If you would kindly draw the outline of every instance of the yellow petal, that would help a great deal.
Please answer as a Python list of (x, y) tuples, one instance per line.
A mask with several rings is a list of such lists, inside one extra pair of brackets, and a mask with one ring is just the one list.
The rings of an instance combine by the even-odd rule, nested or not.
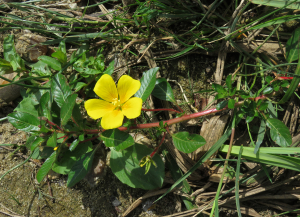
[(98, 119), (104, 116), (108, 113), (112, 112), (115, 108), (116, 107), (112, 104), (103, 100), (97, 99), (89, 99), (91, 100), (87, 100), (84, 105), (87, 112), (90, 117), (94, 119)]
[(124, 116), (121, 111), (122, 110), (116, 109), (118, 110), (114, 110), (102, 117), (101, 124), (102, 128), (105, 129), (112, 129), (117, 128), (121, 126), (123, 122)]
[(107, 74), (104, 74), (97, 82), (94, 88), (94, 92), (100, 97), (104, 100), (111, 102), (118, 100), (118, 94), (116, 86), (111, 76)]
[(123, 103), (125, 102), (138, 91), (141, 85), (140, 81), (136, 80), (131, 77), (127, 75), (124, 75), (119, 79), (117, 87), (120, 99), (120, 102)]
[(142, 99), (137, 97), (132, 97), (134, 98), (130, 98), (122, 107), (122, 112), (127, 118), (132, 119), (137, 117), (141, 114), (142, 104)]

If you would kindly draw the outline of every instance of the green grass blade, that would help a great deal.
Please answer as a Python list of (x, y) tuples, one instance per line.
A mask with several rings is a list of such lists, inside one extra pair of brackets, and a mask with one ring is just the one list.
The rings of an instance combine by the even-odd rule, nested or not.
[[(265, 150), (260, 150), (263, 148), (260, 148), (256, 155), (253, 153), (254, 149), (253, 147), (244, 147), (243, 150), (242, 157), (248, 160), (269, 165), (276, 166), (300, 172), (300, 159), (295, 157), (291, 157), (282, 155), (277, 155), (268, 153), (264, 153), (267, 151)], [(296, 152), (292, 153), (295, 154), (300, 153), (300, 148), (295, 148), (284, 147), (282, 150), (281, 154), (289, 152), (288, 150), (291, 149)], [(239, 146), (234, 146), (231, 151), (231, 155), (238, 156), (240, 148)], [(219, 149), (220, 152), (227, 153), (229, 145), (225, 145)], [(264, 149), (268, 149), (272, 150), (272, 147), (268, 148)]]
[(242, 217), (241, 213), (239, 197), (239, 179), (240, 171), (241, 157), (243, 150), (243, 146), (241, 146), (240, 151), (238, 157), (238, 159), (236, 169), (235, 190), (236, 206), (238, 214), (239, 217)]
[[(294, 77), (290, 85), (290, 86), (283, 97), (283, 98), (277, 103), (282, 104), (288, 101), (298, 86), (300, 81), (300, 78), (298, 77)], [(299, 56), (297, 67), (295, 73), (296, 75), (300, 75), (300, 58)], [(299, 43), (297, 46), (299, 50)]]

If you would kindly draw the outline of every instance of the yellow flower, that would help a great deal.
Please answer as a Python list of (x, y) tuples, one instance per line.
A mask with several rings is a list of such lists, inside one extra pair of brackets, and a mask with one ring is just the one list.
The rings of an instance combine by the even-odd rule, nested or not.
[(94, 91), (101, 99), (90, 99), (85, 102), (85, 108), (88, 114), (91, 118), (96, 119), (102, 118), (101, 122), (101, 126), (105, 129), (111, 129), (120, 127), (122, 125), (124, 117), (125, 116), (130, 119), (136, 118), (141, 114), (142, 104), (142, 99), (137, 97), (132, 97), (139, 89), (141, 85), (140, 81), (134, 79), (127, 75), (123, 75), (118, 81), (117, 88), (111, 76), (105, 73), (98, 81), (94, 87)]

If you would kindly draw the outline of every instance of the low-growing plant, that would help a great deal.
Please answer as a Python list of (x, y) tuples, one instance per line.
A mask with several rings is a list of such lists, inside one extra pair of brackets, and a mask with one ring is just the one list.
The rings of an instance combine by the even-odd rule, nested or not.
[[(36, 64), (26, 64), (14, 50), (13, 36), (8, 36), (4, 42), (4, 59), (0, 59), (0, 75), (17, 71), (19, 80), (10, 80), (0, 76), (12, 84), (16, 84), (26, 87), (22, 92), (22, 100), (12, 113), (8, 115), (8, 121), (17, 129), (27, 132), (29, 136), (25, 145), (31, 153), (30, 158), (45, 160), (37, 174), (37, 179), (40, 183), (50, 170), (68, 176), (67, 186), (71, 187), (84, 178), (91, 168), (94, 155), (102, 143), (111, 150), (110, 165), (112, 172), (124, 183), (135, 188), (154, 189), (162, 186), (165, 173), (165, 164), (160, 154), (166, 135), (170, 135), (176, 148), (180, 151), (186, 153), (191, 153), (206, 143), (205, 139), (197, 134), (192, 134), (186, 131), (171, 133), (168, 127), (174, 124), (226, 110), (233, 109), (233, 118), (227, 130), (219, 140), (193, 167), (172, 186), (173, 189), (214, 153), (218, 150), (224, 153), (230, 152), (234, 155), (249, 160), (299, 171), (299, 158), (286, 155), (300, 152), (300, 148), (291, 148), (292, 138), (288, 128), (279, 120), (274, 112), (274, 106), (287, 102), (299, 84), (300, 64), (299, 60), (295, 73), (289, 73), (291, 77), (278, 76), (274, 77), (267, 76), (257, 91), (252, 91), (251, 87), (241, 90), (234, 86), (237, 75), (227, 75), (225, 85), (213, 84), (211, 92), (219, 102), (215, 108), (186, 115), (176, 102), (171, 86), (165, 78), (155, 78), (159, 68), (152, 68), (145, 72), (139, 81), (134, 79), (127, 75), (123, 75), (116, 86), (112, 77), (114, 69), (114, 62), (105, 67), (104, 57), (100, 49), (95, 57), (90, 56), (88, 48), (85, 44), (67, 60), (65, 41), (61, 41), (60, 45), (51, 56), (41, 56)], [(245, 121), (247, 125), (257, 117), (260, 121), (259, 131), (256, 142), (252, 141), (249, 147), (241, 149), (237, 147), (230, 148), (224, 144), (239, 122)], [(155, 109), (154, 111), (164, 111), (178, 113), (173, 119), (157, 122), (152, 122), (139, 118), (141, 113), (154, 110), (141, 107), (151, 94), (158, 99), (169, 101), (173, 104), (174, 108)], [(159, 138), (159, 142), (154, 149), (135, 142), (129, 132), (153, 128)], [(273, 146), (281, 146), (281, 148), (259, 148), (265, 137), (269, 138)], [(292, 63), (295, 59), (296, 47), (289, 46), (287, 54)], [(294, 43), (294, 38), (299, 38), (299, 28), (294, 33), (288, 44)], [(274, 97), (284, 95), (280, 100), (275, 101)], [(141, 11), (135, 16), (144, 15)]]

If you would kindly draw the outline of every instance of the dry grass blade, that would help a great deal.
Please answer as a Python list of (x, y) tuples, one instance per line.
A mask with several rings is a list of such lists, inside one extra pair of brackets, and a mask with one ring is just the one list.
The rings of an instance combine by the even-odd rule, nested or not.
[[(163, 194), (168, 191), (168, 188), (164, 189), (156, 190), (149, 191), (143, 196), (139, 198), (122, 214), (122, 217), (125, 217), (126, 216), (138, 206), (142, 203), (142, 201), (150, 197), (151, 197)], [(175, 188), (171, 191), (175, 191), (179, 189), (178, 188)]]

